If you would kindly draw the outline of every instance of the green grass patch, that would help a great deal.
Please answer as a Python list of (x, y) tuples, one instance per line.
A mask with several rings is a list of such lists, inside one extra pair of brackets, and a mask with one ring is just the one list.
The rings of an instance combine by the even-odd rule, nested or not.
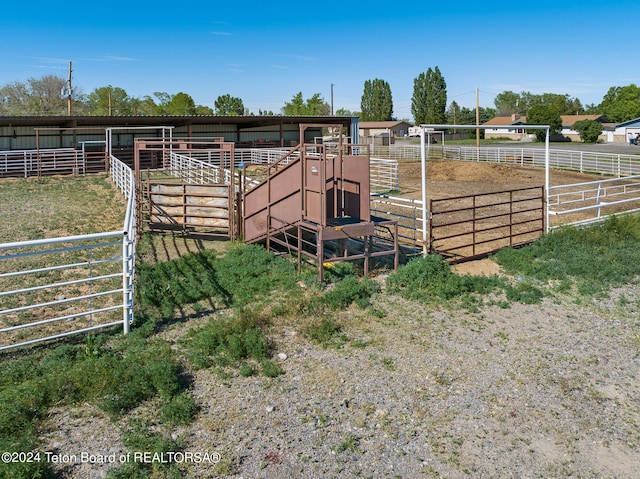
[(554, 231), (528, 246), (517, 249), (506, 248), (496, 254), (495, 259), (507, 273), (544, 283), (555, 281), (561, 291), (568, 291), (570, 286), (567, 282), (568, 277), (574, 285), (578, 294), (586, 296), (603, 293), (606, 289), (637, 281), (640, 261), (640, 223), (638, 215), (612, 216), (602, 224), (586, 228), (566, 227)]
[[(87, 402), (97, 405), (113, 419), (118, 419), (147, 400), (158, 397), (166, 412), (162, 417), (170, 423), (182, 423), (195, 413), (183, 392), (188, 385), (173, 351), (167, 343), (159, 340), (148, 340), (133, 332), (126, 337), (112, 338), (105, 336), (87, 336), (84, 343), (79, 341), (55, 347), (35, 349), (25, 354), (16, 354), (0, 363), (0, 447), (9, 452), (24, 452), (38, 449), (37, 423), (52, 406), (81, 404)], [(51, 472), (46, 464), (29, 464), (20, 466), (8, 466), (6, 470), (19, 472), (7, 472), (4, 477), (46, 477)]]
[(183, 338), (180, 343), (185, 349), (192, 365), (198, 369), (208, 368), (212, 366), (241, 368), (241, 375), (246, 376), (251, 375), (248, 368), (254, 371), (254, 366), (250, 365), (249, 361), (260, 363), (270, 358), (271, 344), (261, 329), (266, 326), (259, 316), (248, 310), (238, 312), (229, 318), (211, 318), (207, 324), (200, 328), (190, 330)]
[(424, 303), (439, 304), (444, 304), (449, 301), (458, 300), (464, 305), (475, 304), (474, 296), (487, 294), (495, 290), (503, 285), (502, 280), (495, 276), (490, 277), (480, 276), (458, 275), (453, 272), (449, 264), (439, 255), (428, 255), (424, 257), (415, 258), (387, 278), (387, 293), (392, 294), (398, 294), (406, 299), (419, 301)]

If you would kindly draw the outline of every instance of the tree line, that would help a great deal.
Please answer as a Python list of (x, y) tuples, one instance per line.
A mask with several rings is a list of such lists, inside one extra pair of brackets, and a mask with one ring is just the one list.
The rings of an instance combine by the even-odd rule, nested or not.
[[(213, 106), (197, 105), (191, 96), (183, 92), (171, 94), (162, 91), (140, 98), (129, 96), (124, 89), (110, 85), (97, 88), (88, 94), (73, 92), (69, 98), (64, 77), (46, 75), (40, 78), (31, 78), (24, 82), (17, 81), (0, 87), (0, 116), (42, 115), (57, 116), (67, 114), (69, 100), (72, 101), (73, 115), (216, 115), (229, 116), (256, 115), (245, 108), (242, 99), (228, 94), (218, 96)], [(560, 115), (591, 114), (603, 114), (609, 121), (617, 123), (640, 117), (640, 86), (632, 85), (611, 87), (598, 105), (582, 105), (580, 100), (565, 94), (503, 91), (494, 98), (495, 108), (478, 108), (479, 121), (483, 123), (496, 116), (509, 116), (515, 114), (526, 116), (528, 124), (551, 124), (552, 130), (561, 131)], [(458, 105), (455, 101), (447, 104), (447, 86), (443, 75), (437, 66), (417, 75), (414, 81), (411, 108), (414, 124), (476, 124), (476, 110)], [(341, 108), (334, 113), (339, 116), (358, 116), (361, 121), (394, 121), (392, 92), (389, 83), (377, 78), (364, 82), (359, 111), (351, 111)], [(276, 113), (270, 110), (258, 110), (257, 115), (322, 116), (330, 114), (330, 106), (318, 92), (306, 100), (299, 91)]]

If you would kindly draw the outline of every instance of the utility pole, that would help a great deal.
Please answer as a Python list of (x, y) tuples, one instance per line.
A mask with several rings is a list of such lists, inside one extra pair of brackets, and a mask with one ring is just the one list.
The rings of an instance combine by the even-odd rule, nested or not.
[(456, 123), (456, 104), (457, 103), (453, 102), (453, 116), (454, 132), (454, 136), (457, 132), (455, 127)]
[(333, 89), (334, 85), (335, 84), (331, 83), (331, 116), (335, 115), (334, 114), (334, 96)]
[(67, 106), (68, 116), (71, 116), (72, 106), (72, 63), (70, 60), (69, 63), (68, 76), (67, 87), (67, 91), (68, 97)]

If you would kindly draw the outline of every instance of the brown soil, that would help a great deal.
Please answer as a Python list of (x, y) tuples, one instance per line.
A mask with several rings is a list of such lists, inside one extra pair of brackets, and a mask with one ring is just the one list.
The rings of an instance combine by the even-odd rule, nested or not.
[[(444, 160), (432, 160), (427, 163), (427, 194), (429, 199), (433, 199), (492, 192), (536, 186), (543, 186), (545, 182), (545, 172), (543, 168), (481, 162), (452, 161)], [(399, 175), (402, 195), (414, 199), (421, 199), (421, 162), (401, 162)], [(595, 181), (599, 176), (560, 170), (550, 170), (550, 182), (551, 186), (590, 181)]]

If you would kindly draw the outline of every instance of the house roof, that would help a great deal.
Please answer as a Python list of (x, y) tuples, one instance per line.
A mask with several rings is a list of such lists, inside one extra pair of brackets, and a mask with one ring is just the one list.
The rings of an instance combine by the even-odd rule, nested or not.
[(493, 125), (497, 126), (512, 125), (520, 125), (526, 123), (526, 117), (517, 115), (513, 115), (509, 116), (497, 116), (483, 124), (489, 126)]
[(638, 118), (630, 120), (617, 124), (618, 127), (639, 126), (640, 126), (640, 118)]
[[(593, 115), (561, 115), (562, 127), (572, 127), (576, 122), (584, 120), (591, 120), (599, 122), (604, 125), (609, 123), (607, 118), (603, 115), (599, 114)], [(510, 116), (497, 116), (483, 124), (486, 125), (494, 125), (498, 126), (513, 125), (526, 125), (526, 116), (512, 115)]]
[(359, 129), (373, 129), (390, 128), (394, 128), (398, 126), (405, 125), (410, 125), (404, 121), (373, 121), (369, 122), (365, 121), (359, 121)]
[(600, 114), (593, 115), (561, 115), (562, 125), (567, 127), (573, 126), (576, 122), (586, 120), (591, 120), (596, 121), (603, 124), (608, 123), (608, 119), (604, 115)]

